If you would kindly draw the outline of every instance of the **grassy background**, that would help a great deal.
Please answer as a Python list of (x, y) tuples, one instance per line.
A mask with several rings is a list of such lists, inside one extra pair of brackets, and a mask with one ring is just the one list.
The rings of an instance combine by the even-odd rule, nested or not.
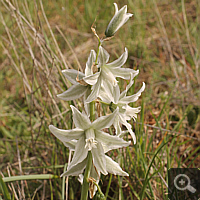
[[(174, 167), (200, 167), (200, 123), (199, 119), (200, 109), (200, 57), (200, 4), (198, 0), (151, 0), (128, 0), (124, 1), (115, 1), (120, 9), (124, 4), (128, 4), (128, 12), (135, 14), (120, 30), (112, 40), (104, 43), (104, 47), (111, 55), (110, 61), (115, 59), (124, 52), (126, 46), (129, 52), (129, 57), (125, 67), (139, 69), (140, 73), (136, 79), (135, 84), (130, 93), (138, 90), (143, 80), (146, 84), (146, 89), (139, 101), (131, 106), (142, 105), (142, 110), (135, 125), (137, 144), (119, 151), (114, 151), (109, 155), (121, 164), (122, 168), (130, 174), (128, 179), (110, 175), (101, 177), (102, 181), (100, 184), (108, 199), (167, 199), (167, 169)], [(73, 127), (71, 117), (70, 103), (82, 107), (82, 101), (65, 102), (56, 98), (56, 95), (67, 89), (71, 84), (61, 75), (61, 70), (67, 68), (84, 69), (87, 58), (91, 49), (97, 49), (97, 41), (90, 28), (96, 18), (96, 31), (102, 38), (107, 25), (114, 13), (113, 1), (71, 0), (44, 1), (36, 0), (31, 1), (23, 0), (1, 0), (0, 5), (0, 73), (0, 171), (2, 177), (21, 175), (48, 174), (59, 175), (63, 172), (64, 165), (68, 162), (69, 152), (48, 130), (48, 125), (53, 124), (58, 127), (69, 129)], [(6, 184), (13, 199), (60, 199), (65, 198), (65, 192), (64, 179), (54, 177), (55, 179), (44, 180), (40, 179), (9, 182)], [(75, 177), (71, 177), (67, 180), (69, 199), (80, 199), (80, 185)], [(6, 199), (6, 194), (0, 190), (0, 198)], [(125, 86), (126, 82), (121, 81), (122, 90)]]

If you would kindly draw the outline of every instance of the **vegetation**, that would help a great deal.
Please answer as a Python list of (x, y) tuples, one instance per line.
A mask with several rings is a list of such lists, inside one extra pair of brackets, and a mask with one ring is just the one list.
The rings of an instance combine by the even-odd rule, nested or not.
[[(0, 53), (0, 88), (1, 92), (0, 105), (0, 199), (67, 199), (79, 199), (81, 186), (76, 177), (59, 178), (72, 155), (65, 146), (51, 134), (48, 128), (49, 124), (65, 129), (73, 128), (70, 105), (76, 105), (82, 108), (82, 100), (76, 100), (69, 103), (59, 99), (55, 96), (67, 89), (70, 85), (61, 72), (62, 69), (71, 68), (83, 70), (91, 49), (97, 49), (98, 42), (91, 30), (93, 22), (99, 37), (103, 36), (106, 27), (114, 12), (113, 1), (69, 0), (46, 1), (38, 0), (31, 1), (23, 0), (1, 0), (0, 5)], [(129, 50), (128, 62), (123, 66), (140, 70), (140, 74), (136, 77), (134, 87), (131, 88), (130, 94), (139, 89), (143, 80), (146, 84), (146, 88), (138, 102), (134, 106), (142, 105), (142, 109), (134, 126), (137, 139), (136, 145), (132, 144), (120, 152), (117, 150), (111, 155), (129, 175), (128, 179), (112, 175), (101, 176), (100, 186), (107, 199), (167, 199), (167, 169), (179, 167), (184, 168), (200, 168), (200, 68), (200, 4), (198, 0), (170, 0), (166, 1), (152, 0), (127, 0), (123, 2), (119, 0), (115, 2), (121, 7), (127, 3), (129, 13), (135, 13), (129, 21), (109, 42), (104, 44), (114, 60), (122, 54), (125, 47)], [(128, 82), (120, 80), (121, 88), (125, 88)], [(99, 199), (97, 194), (93, 199)]]

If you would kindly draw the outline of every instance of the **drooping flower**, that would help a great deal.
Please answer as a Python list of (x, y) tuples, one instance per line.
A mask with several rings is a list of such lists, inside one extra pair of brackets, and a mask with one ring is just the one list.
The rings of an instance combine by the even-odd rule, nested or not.
[[(124, 176), (129, 176), (129, 174), (122, 170), (122, 169), (118, 163), (112, 160), (109, 156), (105, 155), (106, 163), (106, 168), (107, 172), (115, 175)], [(83, 170), (85, 169), (86, 165), (86, 159), (81, 163), (80, 163), (72, 168), (71, 170), (68, 170), (61, 175), (62, 176), (68, 176), (70, 175), (75, 176), (79, 176), (79, 178), (78, 179), (81, 184), (83, 184), (83, 177), (84, 177), (82, 173), (80, 173), (80, 169)], [(98, 184), (99, 183), (100, 175), (101, 175), (99, 171), (92, 165), (90, 173), (90, 177)], [(77, 142), (77, 140), (72, 141), (74, 142), (64, 142), (65, 146), (70, 148), (70, 150), (75, 151), (75, 147)], [(95, 194), (97, 189), (96, 185), (93, 185), (91, 189), (89, 190), (90, 192), (90, 199), (91, 197), (92, 199)], [(104, 153), (106, 153), (112, 149), (108, 148), (104, 145), (103, 144)]]
[(113, 93), (107, 93), (106, 90), (101, 90), (100, 97), (101, 98), (103, 102), (110, 103), (110, 108), (114, 110), (114, 109), (118, 108), (119, 109), (117, 113), (117, 115), (114, 122), (114, 126), (116, 130), (116, 134), (119, 135), (122, 133), (120, 126), (120, 123), (124, 125), (128, 130), (132, 137), (134, 144), (136, 143), (136, 138), (131, 125), (126, 121), (129, 120), (132, 118), (135, 120), (137, 117), (137, 113), (141, 112), (140, 111), (140, 107), (134, 108), (133, 108), (128, 105), (129, 103), (137, 101), (142, 92), (143, 92), (145, 88), (145, 84), (143, 81), (143, 85), (139, 91), (135, 94), (130, 96), (126, 96), (128, 91), (133, 84), (134, 83), (133, 78), (133, 76), (131, 76), (130, 81), (125, 90), (120, 94), (120, 89), (118, 85), (113, 89)]
[(68, 170), (61, 175), (64, 176), (70, 176), (68, 175), (76, 176), (82, 173), (86, 165), (88, 151), (91, 151), (93, 159), (93, 163), (98, 172), (106, 175), (110, 170), (105, 166), (108, 166), (107, 162), (110, 163), (106, 157), (104, 151), (105, 153), (103, 146), (105, 146), (107, 150), (119, 148), (128, 146), (130, 142), (127, 142), (121, 138), (105, 133), (102, 129), (110, 127), (113, 123), (115, 119), (118, 109), (109, 115), (100, 117), (91, 123), (87, 115), (78, 111), (73, 105), (71, 107), (73, 114), (73, 120), (75, 124), (76, 128), (71, 130), (67, 130), (59, 129), (51, 125), (49, 127), (50, 131), (60, 140), (67, 146), (75, 151), (73, 158), (67, 169)]
[(91, 86), (82, 80), (84, 79), (82, 78), (93, 75), (93, 64), (96, 58), (96, 54), (94, 50), (91, 50), (90, 54), (86, 63), (85, 74), (79, 71), (72, 69), (68, 69), (62, 70), (62, 72), (67, 79), (73, 84), (69, 89), (62, 93), (56, 96), (61, 99), (68, 101), (77, 99), (84, 95), (84, 106), (87, 113), (89, 116), (89, 109), (88, 105), (85, 101), (85, 100), (89, 95), (91, 91)]
[(132, 17), (133, 14), (127, 13), (127, 5), (123, 6), (119, 11), (118, 8), (118, 7), (116, 3), (114, 3), (115, 9), (115, 13), (113, 17), (109, 23), (106, 29), (105, 33), (106, 37), (110, 37), (114, 35), (117, 30), (126, 23), (129, 18)]
[(139, 70), (135, 70), (128, 68), (121, 68), (125, 63), (127, 59), (128, 55), (128, 51), (125, 47), (125, 52), (116, 60), (110, 63), (107, 63), (109, 59), (109, 55), (107, 51), (101, 46), (99, 48), (98, 64), (97, 67), (100, 70), (96, 73), (91, 75), (83, 78), (84, 81), (89, 84), (92, 85), (92, 91), (91, 93), (86, 100), (86, 102), (90, 102), (96, 99), (99, 95), (101, 88), (103, 87), (108, 93), (113, 91), (113, 87), (117, 86), (117, 82), (116, 77), (119, 77), (123, 79), (129, 80), (131, 73), (133, 77), (137, 75), (139, 72)]

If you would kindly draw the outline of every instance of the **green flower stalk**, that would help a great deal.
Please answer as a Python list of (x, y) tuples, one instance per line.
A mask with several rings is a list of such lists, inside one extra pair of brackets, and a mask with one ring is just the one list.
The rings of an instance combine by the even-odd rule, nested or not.
[[(127, 122), (132, 118), (135, 119), (141, 107), (133, 108), (128, 105), (131, 102), (136, 102), (145, 88), (145, 83), (137, 93), (129, 96), (127, 96), (127, 92), (133, 84), (133, 79), (140, 71), (127, 68), (122, 68), (128, 57), (128, 51), (126, 47), (123, 54), (117, 59), (109, 63), (109, 53), (101, 46), (106, 39), (100, 40), (94, 28), (92, 26), (92, 30), (98, 40), (98, 46), (97, 53), (92, 49), (86, 63), (85, 72), (83, 73), (73, 69), (66, 69), (62, 71), (63, 75), (73, 84), (70, 88), (57, 96), (61, 99), (67, 101), (75, 100), (83, 96), (83, 103), (84, 107), (81, 112), (75, 107), (71, 105), (73, 116), (73, 122), (76, 128), (68, 130), (60, 129), (52, 125), (49, 126), (51, 133), (61, 141), (67, 147), (74, 152), (72, 160), (68, 165), (67, 170), (60, 176), (78, 176), (82, 185), (81, 194), (81, 200), (87, 200), (90, 192), (90, 198), (93, 198), (97, 189), (102, 198), (105, 198), (98, 184), (100, 179), (101, 174), (107, 175), (109, 173), (122, 176), (126, 176), (130, 175), (123, 170), (118, 163), (113, 160), (106, 153), (112, 150), (129, 146), (130, 142), (123, 139), (123, 132), (120, 127), (122, 123), (132, 136), (134, 144), (136, 143), (136, 137), (132, 130), (132, 126)], [(114, 3), (115, 9), (115, 15), (111, 20), (105, 32), (106, 37), (110, 37), (114, 35), (117, 30), (133, 15), (127, 12), (127, 7), (126, 5), (119, 10), (116, 3)], [(97, 102), (106, 105), (110, 108), (111, 113), (101, 117), (101, 109), (98, 110), (98, 114), (97, 116), (95, 104)], [(125, 90), (120, 93), (117, 77), (130, 81)], [(108, 133), (108, 128), (114, 132), (112, 133)]]

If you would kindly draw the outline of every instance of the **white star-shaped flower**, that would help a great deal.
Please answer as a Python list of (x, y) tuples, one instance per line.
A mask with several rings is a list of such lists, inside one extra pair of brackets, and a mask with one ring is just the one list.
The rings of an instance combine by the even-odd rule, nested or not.
[(97, 67), (99, 70), (98, 72), (89, 76), (85, 77), (83, 77), (83, 80), (87, 83), (91, 85), (93, 85), (91, 94), (90, 94), (86, 100), (86, 102), (90, 102), (96, 99), (99, 95), (100, 91), (102, 87), (108, 92), (113, 91), (113, 87), (117, 86), (117, 82), (116, 77), (119, 77), (123, 79), (129, 80), (131, 73), (133, 77), (137, 75), (139, 72), (139, 70), (136, 71), (132, 69), (128, 68), (121, 68), (125, 63), (127, 59), (128, 55), (128, 51), (125, 47), (125, 52), (116, 60), (110, 63), (108, 63), (109, 57), (109, 55), (107, 51), (101, 46), (99, 48), (98, 64)]
[(111, 135), (100, 130), (110, 127), (113, 123), (115, 119), (118, 109), (115, 110), (112, 114), (105, 116), (100, 117), (91, 123), (87, 115), (79, 111), (73, 106), (71, 106), (73, 114), (73, 121), (75, 124), (76, 128), (71, 130), (67, 130), (59, 129), (51, 125), (49, 127), (50, 131), (60, 140), (67, 146), (72, 149), (76, 149), (72, 160), (68, 167), (66, 172), (61, 176), (66, 175), (72, 175), (76, 176), (82, 173), (85, 167), (87, 158), (88, 151), (91, 151), (93, 159), (93, 163), (98, 172), (106, 175), (108, 173), (107, 164), (106, 164), (108, 159), (106, 158), (104, 149), (110, 150), (128, 146), (130, 143), (116, 136)]
[[(105, 155), (106, 164), (106, 168), (107, 172), (115, 175), (124, 176), (129, 176), (129, 174), (122, 170), (122, 169), (119, 164), (110, 158), (109, 156)], [(80, 163), (72, 168), (63, 173), (62, 176), (66, 176), (70, 175), (75, 176), (79, 176), (78, 180), (82, 183), (81, 184), (83, 183), (83, 177), (84, 177), (82, 173), (80, 173), (86, 166), (86, 159)], [(99, 170), (94, 167), (94, 165), (92, 165), (90, 173), (90, 177), (91, 177), (95, 180), (97, 184), (99, 183), (100, 175), (101, 175)], [(68, 142), (64, 142), (65, 146), (69, 148), (70, 150), (75, 151), (75, 147), (77, 143), (77, 140), (75, 140)], [(95, 194), (97, 189), (96, 185), (91, 189), (93, 190), (89, 190), (90, 192), (90, 198), (92, 198)], [(111, 150), (108, 146), (102, 145), (103, 147), (104, 153), (106, 153)]]
[(137, 113), (141, 112), (140, 111), (140, 107), (134, 108), (133, 108), (128, 105), (129, 103), (137, 101), (142, 92), (143, 92), (145, 88), (145, 84), (143, 81), (143, 85), (139, 91), (135, 94), (130, 96), (126, 96), (128, 91), (133, 84), (134, 83), (133, 78), (133, 76), (131, 76), (130, 82), (129, 84), (124, 91), (120, 94), (120, 90), (118, 85), (115, 87), (114, 88), (112, 93), (110, 92), (109, 94), (105, 89), (103, 92), (103, 89), (101, 90), (100, 97), (101, 98), (103, 102), (110, 103), (110, 107), (114, 109), (117, 108), (119, 109), (116, 117), (114, 122), (114, 126), (116, 130), (116, 134), (118, 135), (122, 133), (120, 126), (120, 123), (124, 125), (128, 130), (132, 137), (135, 145), (136, 141), (136, 138), (131, 125), (126, 121), (129, 120), (132, 118), (135, 120), (137, 117)]

